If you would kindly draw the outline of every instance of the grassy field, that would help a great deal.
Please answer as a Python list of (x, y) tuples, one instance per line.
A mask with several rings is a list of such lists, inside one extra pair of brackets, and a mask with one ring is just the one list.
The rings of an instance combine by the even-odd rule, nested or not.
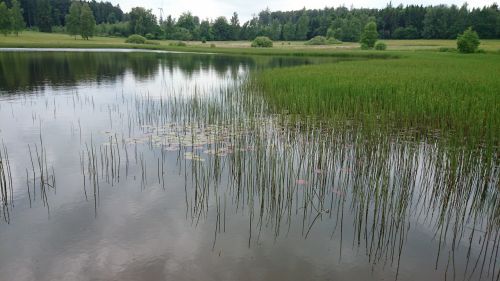
[[(64, 34), (32, 32), (27, 31), (22, 33), (17, 37), (13, 35), (6, 36), (0, 36), (0, 48), (4, 47), (33, 47), (98, 48), (136, 48), (170, 50), (176, 50), (200, 52), (214, 52), (254, 54), (269, 54), (267, 53), (286, 54), (302, 53), (309, 54), (322, 54), (334, 52), (341, 53), (344, 51), (358, 51), (361, 53), (367, 53), (367, 51), (360, 51), (358, 43), (345, 43), (337, 45), (319, 46), (304, 45), (304, 42), (288, 42), (276, 41), (272, 49), (260, 49), (250, 48), (250, 41), (215, 41), (204, 43), (197, 41), (187, 42), (187, 47), (168, 46), (173, 41), (157, 40), (153, 40), (154, 44), (147, 44), (141, 45), (124, 43), (125, 38), (95, 37), (88, 40), (82, 40), (79, 36), (75, 41), (74, 37)], [(398, 51), (437, 50), (441, 47), (445, 47), (452, 48), (457, 46), (455, 40), (381, 40), (388, 45), (388, 50)], [(482, 40), (481, 48), (487, 51), (492, 52), (500, 51), (500, 40)], [(215, 44), (215, 48), (210, 47), (211, 44)]]

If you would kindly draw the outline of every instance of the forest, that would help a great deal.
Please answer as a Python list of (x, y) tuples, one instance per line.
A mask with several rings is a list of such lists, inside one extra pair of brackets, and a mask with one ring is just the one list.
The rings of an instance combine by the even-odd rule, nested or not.
[[(93, 13), (96, 22), (95, 35), (104, 36), (126, 36), (137, 34), (153, 39), (224, 41), (231, 40), (252, 40), (257, 36), (266, 36), (274, 40), (307, 40), (318, 35), (332, 37), (345, 42), (358, 42), (363, 28), (368, 22), (375, 21), (381, 39), (453, 39), (468, 27), (472, 27), (482, 39), (500, 38), (500, 11), (498, 5), (494, 4), (480, 8), (469, 8), (466, 3), (460, 7), (453, 5), (438, 5), (432, 6), (412, 5), (406, 6), (389, 4), (382, 9), (348, 8), (344, 7), (317, 9), (305, 9), (293, 11), (272, 11), (265, 9), (246, 22), (241, 22), (236, 12), (229, 18), (222, 16), (212, 19), (202, 19), (188, 11), (175, 18), (168, 14), (168, 8), (157, 17), (157, 11), (142, 7), (136, 7), (125, 13), (120, 7), (109, 2), (79, 1), (87, 2)], [(67, 0), (19, 0), (27, 29), (45, 32), (66, 32), (66, 16), (73, 1)], [(7, 7), (12, 7), (12, 0), (4, 0)]]

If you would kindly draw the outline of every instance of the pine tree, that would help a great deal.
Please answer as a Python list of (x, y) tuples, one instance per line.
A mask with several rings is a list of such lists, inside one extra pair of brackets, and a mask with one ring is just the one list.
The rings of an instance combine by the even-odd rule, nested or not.
[(41, 32), (52, 32), (52, 23), (53, 25), (52, 16), (52, 8), (50, 2), (47, 0), (37, 0), (36, 3), (36, 14), (35, 21), (36, 19), (36, 24)]
[(306, 40), (309, 29), (309, 17), (308, 17), (306, 12), (304, 8), (304, 10), (303, 13), (298, 20), (298, 21), (296, 29), (296, 40)]
[(76, 39), (76, 35), (80, 34), (80, 20), (81, 6), (79, 2), (75, 1), (71, 3), (71, 5), (68, 13), (65, 18), (66, 25), (66, 29), (69, 34), (75, 36), (75, 41)]
[(80, 21), (80, 35), (81, 35), (83, 39), (88, 40), (90, 36), (91, 37), (93, 36), (95, 28), (96, 22), (93, 14), (92, 11), (89, 6), (88, 3), (84, 3), (81, 8)]

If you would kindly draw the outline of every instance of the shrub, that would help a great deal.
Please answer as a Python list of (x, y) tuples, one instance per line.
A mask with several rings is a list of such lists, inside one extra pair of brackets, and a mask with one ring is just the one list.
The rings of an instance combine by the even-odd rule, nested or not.
[(479, 37), (477, 33), (478, 32), (473, 31), (471, 27), (469, 27), (464, 33), (458, 36), (457, 41), (457, 48), (460, 53), (473, 53), (477, 51), (478, 47), (480, 44)]
[(210, 46), (210, 48), (216, 48), (216, 45), (212, 43)]
[(339, 44), (342, 42), (338, 40), (337, 41), (334, 37), (330, 37), (327, 39), (326, 37), (322, 36), (315, 36), (315, 37), (305, 42), (305, 45), (324, 45)]
[(205, 44), (206, 43), (206, 39), (204, 38), (202, 38), (202, 43)]
[(272, 47), (273, 45), (273, 44), (272, 40), (265, 36), (259, 36), (254, 39), (251, 45), (251, 47)]
[(147, 40), (151, 40), (155, 39), (155, 36), (153, 34), (149, 33), (148, 32), (145, 36), (145, 37)]
[(386, 44), (382, 42), (379, 42), (375, 44), (375, 48), (376, 50), (380, 50), (382, 51), (387, 49), (387, 45)]
[(361, 40), (360, 41), (362, 45), (362, 50), (364, 45), (370, 49), (374, 47), (376, 42), (378, 38), (377, 26), (375, 22), (370, 22), (366, 24), (366, 25), (361, 36)]
[(328, 45), (326, 37), (322, 36), (316, 36), (311, 39), (305, 42), (304, 44), (307, 45)]
[(144, 44), (146, 42), (146, 38), (143, 37), (137, 34), (133, 34), (128, 37), (125, 42), (127, 43), (138, 44)]
[(175, 41), (177, 42), (173, 42), (169, 43), (169, 46), (184, 47), (188, 46), (187, 45), (185, 42), (179, 41)]
[(367, 50), (371, 49), (367, 44), (363, 43), (361, 43), (361, 49), (363, 50)]

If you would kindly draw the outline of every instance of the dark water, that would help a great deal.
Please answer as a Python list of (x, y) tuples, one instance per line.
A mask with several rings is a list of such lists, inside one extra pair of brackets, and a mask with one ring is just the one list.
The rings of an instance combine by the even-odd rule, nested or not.
[(267, 109), (265, 98), (251, 82), (252, 72), (266, 67), (280, 67), (322, 62), (306, 58), (246, 57), (212, 55), (127, 52), (0, 52), (0, 183), (1, 195), (0, 216), (0, 280), (445, 280), (498, 280), (500, 269), (498, 254), (500, 214), (498, 150), (449, 146), (437, 139), (419, 138), (407, 131), (396, 134), (363, 131), (348, 124), (331, 124), (323, 120), (274, 114)]

